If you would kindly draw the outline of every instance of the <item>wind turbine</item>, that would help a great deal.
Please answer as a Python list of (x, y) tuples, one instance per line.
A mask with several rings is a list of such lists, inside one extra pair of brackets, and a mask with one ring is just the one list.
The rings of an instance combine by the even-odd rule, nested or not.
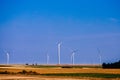
[(100, 49), (98, 47), (97, 50), (99, 55), (100, 65), (102, 64), (101, 54), (100, 53)]
[(10, 55), (8, 51), (4, 50), (3, 50), (6, 54), (6, 62), (7, 66), (9, 63)]
[(73, 66), (74, 64), (74, 60), (75, 52), (78, 50), (74, 50), (73, 52), (72, 50), (71, 59)]
[(58, 43), (58, 64), (60, 64), (60, 53), (61, 43), (62, 42)]
[(6, 62), (7, 60), (6, 64), (8, 65), (9, 63), (10, 55), (8, 51), (7, 53), (6, 49), (4, 52), (6, 53)]
[(10, 57), (8, 52), (6, 53), (7, 57), (7, 64), (9, 64), (9, 57)]
[(49, 64), (49, 55), (47, 53), (47, 64)]
[(73, 65), (74, 65), (74, 57), (75, 53), (73, 52), (71, 56), (71, 60)]

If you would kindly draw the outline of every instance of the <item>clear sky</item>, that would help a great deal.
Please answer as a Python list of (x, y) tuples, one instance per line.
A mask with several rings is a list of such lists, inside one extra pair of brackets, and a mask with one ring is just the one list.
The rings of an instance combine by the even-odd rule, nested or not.
[(6, 55), (5, 50), (9, 52), (10, 56), (10, 63), (34, 63), (45, 64), (46, 62), (46, 57), (47, 53), (50, 57), (50, 59), (49, 63), (53, 64), (57, 64), (58, 62), (57, 51), (57, 44), (62, 41), (61, 50), (61, 63), (64, 64), (70, 64), (71, 62), (71, 58), (70, 56), (73, 50), (78, 50), (75, 54), (75, 64), (91, 64), (100, 63), (99, 58), (99, 54), (97, 50), (97, 48), (99, 48), (101, 57), (102, 57), (102, 62), (109, 62), (116, 61), (120, 59), (120, 0), (0, 0), (0, 62), (1, 64), (6, 63)]

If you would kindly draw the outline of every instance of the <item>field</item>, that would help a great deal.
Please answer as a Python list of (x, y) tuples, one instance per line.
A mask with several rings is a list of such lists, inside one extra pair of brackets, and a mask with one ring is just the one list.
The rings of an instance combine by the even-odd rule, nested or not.
[(60, 65), (62, 66), (54, 65), (39, 65), (35, 66), (31, 65), (30, 66), (26, 65), (0, 65), (0, 80), (4, 79), (5, 80), (17, 80), (15, 79), (24, 80), (54, 80), (52, 79), (57, 80), (109, 80), (107, 79), (112, 80), (120, 80), (120, 69), (103, 69), (99, 66), (93, 65), (95, 66), (87, 65), (77, 65), (73, 66), (69, 65)]

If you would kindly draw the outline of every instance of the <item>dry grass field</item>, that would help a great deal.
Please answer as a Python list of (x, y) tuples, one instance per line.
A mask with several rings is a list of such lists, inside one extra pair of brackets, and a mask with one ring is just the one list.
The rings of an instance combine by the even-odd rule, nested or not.
[[(93, 73), (98, 74), (96, 73), (105, 74), (119, 74), (120, 76), (120, 69), (110, 69), (94, 68), (63, 68), (59, 67), (49, 68), (41, 68), (27, 67), (23, 65), (15, 65), (11, 67), (7, 66), (9, 67), (0, 67), (0, 72), (4, 72), (6, 71), (11, 73), (15, 73), (22, 72), (24, 70), (28, 72), (30, 71), (35, 72), (39, 74), (71, 74), (69, 73), (73, 74), (76, 73), (74, 74), (80, 73), (78, 74), (82, 73), (81, 74), (87, 73), (88, 75), (88, 73), (92, 74)], [(92, 77), (94, 78), (90, 77), (89, 78), (87, 77), (82, 77), (76, 76), (78, 77), (72, 76), (73, 77), (69, 76), (70, 77), (66, 76), (51, 76), (35, 75), (28, 75), (14, 74), (1, 74), (0, 76), (0, 80), (4, 80), (2, 79), (9, 80), (18, 80), (16, 79), (21, 80), (54, 80), (52, 79), (57, 80), (108, 80), (105, 78), (98, 78)], [(120, 80), (120, 78), (109, 78), (109, 80)], [(5, 76), (7, 75), (7, 77)]]
[(16, 73), (22, 71), (23, 70), (30, 71), (34, 71), (41, 74), (48, 73), (101, 73), (116, 74), (120, 74), (120, 69), (109, 69), (95, 68), (35, 68), (20, 66), (16, 66), (18, 67), (0, 67), (0, 71), (5, 71), (12, 72)]

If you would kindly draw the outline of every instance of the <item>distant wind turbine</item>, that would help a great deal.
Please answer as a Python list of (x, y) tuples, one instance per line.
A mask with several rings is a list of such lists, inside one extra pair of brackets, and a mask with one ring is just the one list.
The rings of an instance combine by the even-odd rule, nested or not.
[(74, 60), (75, 52), (78, 50), (74, 50), (73, 52), (72, 50), (71, 59), (73, 66), (74, 64)]
[(100, 50), (98, 47), (97, 49), (99, 56), (100, 66), (102, 63), (102, 62)]
[(47, 53), (47, 64), (49, 64), (49, 55)]
[(58, 43), (58, 64), (60, 64), (60, 53), (61, 43)]
[(74, 65), (74, 57), (75, 53), (73, 52), (71, 56), (71, 60), (73, 65)]
[(7, 59), (7, 66), (9, 63), (9, 57), (10, 57), (8, 52), (6, 53)]
[(9, 51), (8, 53), (5, 49), (4, 51), (6, 54), (6, 63), (8, 66), (10, 57)]

